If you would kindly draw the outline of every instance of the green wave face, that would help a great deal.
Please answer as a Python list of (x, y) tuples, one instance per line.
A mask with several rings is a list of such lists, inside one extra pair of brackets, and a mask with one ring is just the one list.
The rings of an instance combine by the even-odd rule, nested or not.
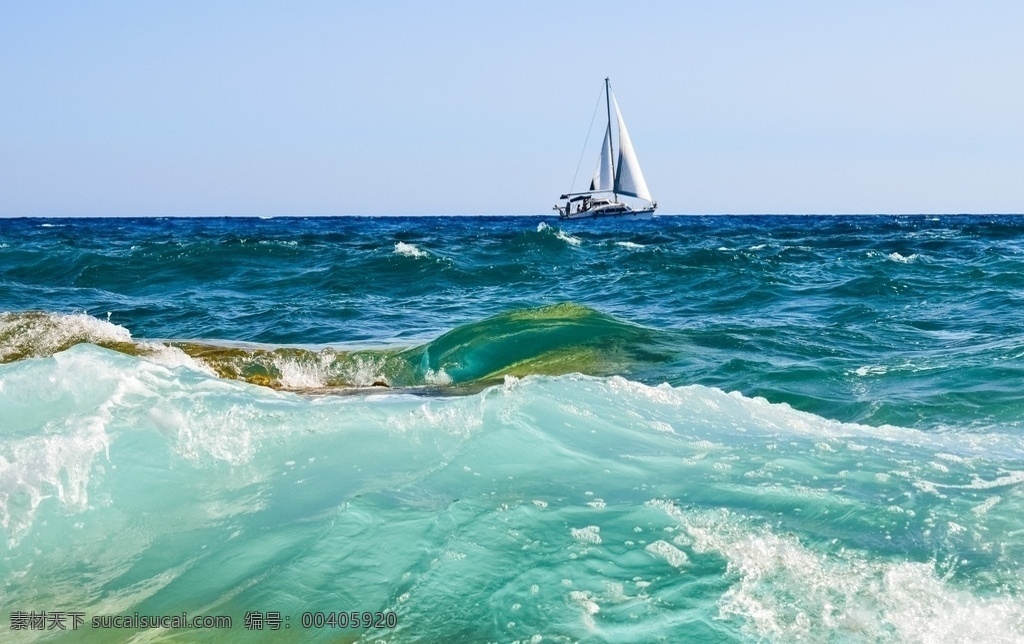
[(555, 375), (578, 372), (590, 375), (628, 374), (641, 363), (665, 360), (670, 356), (657, 353), (658, 339), (655, 331), (626, 323), (584, 306), (566, 303), (556, 305), (506, 312), (478, 322), (461, 326), (422, 346), (407, 350), (399, 355), (415, 367), (417, 379), (425, 381), (449, 380), (454, 384), (488, 384), (509, 375), (520, 377), (531, 374)]
[(623, 322), (585, 306), (569, 303), (507, 312), (459, 327), (426, 344), (411, 348), (346, 351), (326, 347), (319, 351), (296, 347), (229, 346), (203, 341), (151, 342), (133, 339), (126, 329), (84, 314), (65, 315), (40, 312), (7, 313), (0, 316), (0, 362), (11, 362), (31, 357), (47, 357), (84, 341), (123, 353), (175, 365), (186, 364), (227, 378), (275, 388), (311, 391), (331, 391), (380, 386), (471, 391), (503, 379), (507, 375), (520, 377), (533, 374), (556, 375), (576, 372), (591, 375), (628, 374), (648, 363), (665, 361), (671, 357), (667, 348), (659, 354), (659, 332)]

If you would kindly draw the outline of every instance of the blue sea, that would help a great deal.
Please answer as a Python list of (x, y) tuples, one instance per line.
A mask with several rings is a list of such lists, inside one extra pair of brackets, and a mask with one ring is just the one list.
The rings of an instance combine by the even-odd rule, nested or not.
[(561, 222), (551, 217), (434, 217), (0, 219), (0, 636), (9, 641), (642, 642), (1024, 642), (1024, 216), (674, 216), (645, 221)]

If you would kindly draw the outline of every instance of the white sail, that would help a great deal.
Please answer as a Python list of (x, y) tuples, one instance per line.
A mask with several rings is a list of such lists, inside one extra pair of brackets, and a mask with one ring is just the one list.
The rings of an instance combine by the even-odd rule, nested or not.
[(610, 122), (607, 128), (602, 147), (599, 162), (590, 186), (590, 191), (611, 191), (614, 185), (613, 169), (612, 162), (612, 152), (611, 127)]
[(612, 99), (618, 123), (619, 135), (619, 154), (617, 171), (614, 183), (614, 189), (616, 193), (639, 198), (649, 202), (653, 202), (638, 162), (629, 136), (617, 102), (613, 95)]

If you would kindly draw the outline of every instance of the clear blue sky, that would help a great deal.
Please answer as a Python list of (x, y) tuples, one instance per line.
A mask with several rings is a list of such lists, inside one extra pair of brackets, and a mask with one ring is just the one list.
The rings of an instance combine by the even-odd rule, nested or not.
[[(1024, 2), (786, 2), (553, 2), (320, 2), (192, 1), (140, 2), (6, 0), (0, 3), (0, 216), (141, 215), (256, 215), (546, 213), (572, 179), (603, 78), (610, 75), (652, 193), (664, 213), (1024, 212)], [(596, 154), (584, 158), (581, 176), (592, 172)]]

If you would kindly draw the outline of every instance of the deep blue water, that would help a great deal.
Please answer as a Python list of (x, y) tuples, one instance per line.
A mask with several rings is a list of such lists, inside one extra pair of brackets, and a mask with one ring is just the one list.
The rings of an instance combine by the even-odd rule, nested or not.
[[(432, 641), (1021, 641), (1024, 629), (1024, 216), (679, 216), (644, 222), (561, 222), (545, 217), (0, 219), (0, 529), (5, 537), (2, 602), (11, 611), (82, 611), (86, 614), (226, 614), (236, 622), (219, 636), (246, 639), (245, 612), (275, 611), (291, 617), (291, 637)], [(302, 628), (303, 612), (393, 611), (395, 629)], [(217, 639), (217, 633), (149, 630), (153, 638)], [(130, 639), (138, 629), (113, 634), (95, 629), (89, 637)], [(45, 634), (18, 630), (27, 641)]]

